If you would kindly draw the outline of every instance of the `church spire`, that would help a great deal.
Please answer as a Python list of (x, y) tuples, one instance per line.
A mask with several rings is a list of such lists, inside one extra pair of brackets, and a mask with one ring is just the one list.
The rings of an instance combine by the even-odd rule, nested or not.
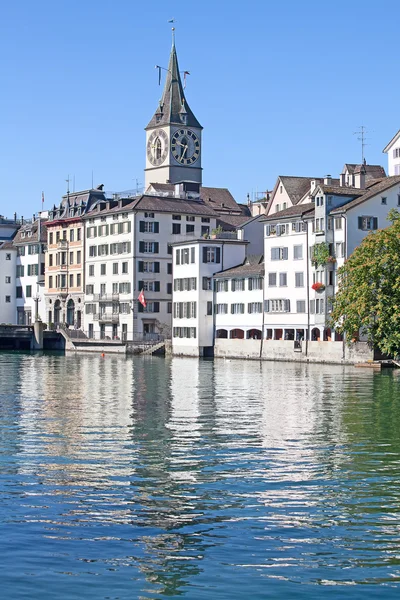
[[(146, 129), (163, 125), (174, 124), (200, 128), (202, 127), (192, 112), (186, 100), (179, 70), (174, 35), (173, 36), (173, 41), (163, 93), (158, 107)], [(184, 106), (184, 112), (181, 111)]]

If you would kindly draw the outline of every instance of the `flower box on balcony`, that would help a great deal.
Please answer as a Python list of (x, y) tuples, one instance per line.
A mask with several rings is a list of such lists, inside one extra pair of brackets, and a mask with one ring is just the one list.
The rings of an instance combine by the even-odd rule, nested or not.
[(315, 282), (317, 283), (312, 284), (311, 288), (315, 291), (317, 292), (321, 292), (325, 290), (325, 285), (320, 282)]

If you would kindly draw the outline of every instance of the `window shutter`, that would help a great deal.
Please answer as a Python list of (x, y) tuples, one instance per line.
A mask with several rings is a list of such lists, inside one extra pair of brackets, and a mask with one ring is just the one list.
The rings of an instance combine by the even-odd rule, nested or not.
[(139, 301), (138, 303), (138, 312), (142, 313), (144, 308), (142, 304)]
[(179, 265), (180, 265), (180, 251), (181, 250), (177, 249), (175, 254), (176, 258), (176, 264)]
[(232, 279), (231, 284), (231, 291), (236, 291), (236, 283), (235, 279)]
[(358, 219), (358, 229), (362, 230), (363, 228), (363, 217), (359, 216)]
[(235, 305), (231, 304), (231, 314), (234, 314), (234, 306)]
[(310, 314), (315, 314), (315, 300), (311, 300), (310, 303)]
[(159, 273), (160, 271), (160, 264), (159, 262), (155, 262), (154, 265), (154, 271), (155, 273)]
[(264, 311), (266, 312), (270, 312), (270, 302), (269, 300), (265, 300), (264, 303)]
[(154, 244), (154, 253), (159, 253), (159, 244), (160, 243), (156, 242)]
[(251, 314), (252, 312), (252, 307), (251, 303), (248, 303), (248, 313)]
[(195, 249), (193, 246), (191, 249), (191, 263), (195, 263)]
[(144, 243), (143, 241), (139, 241), (139, 251), (140, 253), (144, 253)]
[(158, 235), (159, 231), (159, 222), (154, 222), (154, 233), (157, 233)]
[(140, 292), (143, 288), (143, 281), (138, 281), (138, 289)]
[(127, 230), (128, 233), (132, 232), (131, 231), (131, 221), (128, 221)]
[(377, 217), (373, 217), (373, 225), (372, 229), (376, 230), (377, 228), (378, 230), (378, 219)]
[(144, 270), (143, 265), (143, 261), (139, 261), (138, 266), (138, 270), (139, 272), (143, 272)]
[(290, 312), (290, 300), (288, 299), (286, 300), (285, 301), (285, 312)]
[(287, 260), (288, 258), (288, 248), (286, 247), (287, 248), (282, 248), (282, 256), (283, 260)]
[(220, 250), (220, 248), (216, 248), (216, 263), (220, 263), (221, 248)]
[(167, 294), (172, 294), (172, 283), (167, 283)]
[(154, 311), (152, 312), (159, 313), (160, 311), (160, 303), (158, 302), (154, 302)]
[(249, 278), (248, 281), (248, 289), (250, 292), (253, 288), (253, 283), (251, 278)]
[(144, 221), (140, 221), (139, 224), (139, 230), (142, 234), (145, 230), (145, 223)]
[(154, 288), (155, 292), (160, 292), (160, 282), (158, 281), (157, 280), (154, 284)]
[(245, 307), (244, 303), (241, 303), (240, 306), (240, 312), (242, 315), (243, 313), (244, 315)]
[(265, 230), (265, 232), (266, 236), (270, 236), (271, 228), (271, 226), (270, 225), (266, 225)]
[(203, 263), (207, 263), (207, 247), (203, 247)]

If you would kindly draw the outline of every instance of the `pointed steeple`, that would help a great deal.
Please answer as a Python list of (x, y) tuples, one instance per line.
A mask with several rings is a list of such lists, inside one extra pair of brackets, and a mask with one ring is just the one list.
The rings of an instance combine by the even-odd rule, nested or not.
[(171, 124), (184, 125), (190, 127), (202, 128), (189, 106), (185, 97), (184, 91), (180, 75), (176, 50), (174, 41), (173, 41), (165, 84), (161, 100), (157, 109), (146, 129), (159, 126)]

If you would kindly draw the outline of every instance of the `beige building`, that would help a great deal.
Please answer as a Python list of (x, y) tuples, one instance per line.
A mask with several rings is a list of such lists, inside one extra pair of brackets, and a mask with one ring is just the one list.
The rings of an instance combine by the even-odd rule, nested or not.
[(54, 206), (49, 212), (49, 219), (47, 223), (47, 237), (48, 249), (46, 257), (45, 275), (45, 291), (46, 319), (49, 324), (66, 324), (80, 328), (82, 323), (84, 300), (84, 261), (85, 241), (82, 217), (91, 206), (98, 200), (104, 199), (102, 188), (75, 193), (70, 193), (63, 197), (58, 207)]

